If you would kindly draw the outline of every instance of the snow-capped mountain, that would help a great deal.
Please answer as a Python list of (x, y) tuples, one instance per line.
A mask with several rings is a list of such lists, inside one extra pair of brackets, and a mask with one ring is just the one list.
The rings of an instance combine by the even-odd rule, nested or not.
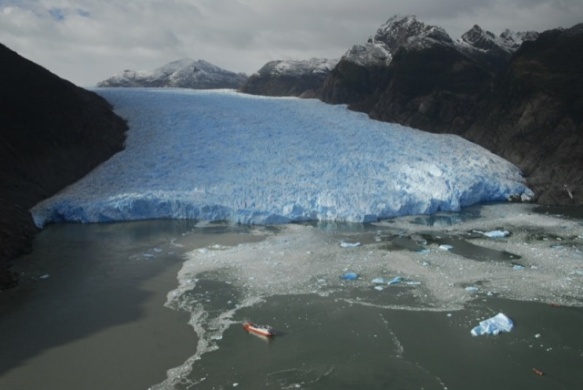
[(317, 58), (312, 58), (308, 60), (277, 60), (269, 62), (258, 71), (258, 75), (286, 76), (291, 77), (298, 77), (316, 74), (327, 74), (337, 64), (338, 60), (323, 59)]
[(491, 32), (484, 30), (475, 24), (471, 29), (462, 35), (455, 43), (457, 49), (464, 54), (488, 65), (498, 67), (506, 63), (509, 58), (520, 46), (525, 40), (533, 40), (538, 37), (538, 33), (534, 32), (513, 32), (507, 29), (499, 37)]
[(510, 47), (512, 51), (516, 51), (522, 44), (523, 42), (528, 41), (533, 41), (537, 39), (540, 34), (535, 31), (515, 32), (507, 29), (500, 34), (500, 39), (505, 42), (506, 45)]
[[(476, 25), (455, 42), (443, 28), (426, 24), (413, 15), (396, 15), (387, 20), (365, 44), (355, 45), (346, 52), (324, 83), (319, 95), (324, 102), (349, 104), (351, 108), (369, 113), (376, 119), (400, 122), (411, 126), (433, 131), (447, 127), (447, 132), (461, 133), (474, 121), (479, 100), (488, 93), (495, 73), (505, 64), (524, 40), (536, 38), (536, 33), (513, 33), (509, 29), (498, 37)], [(394, 64), (397, 53), (401, 53), (398, 61)], [(393, 89), (387, 94), (386, 87)]]
[(366, 44), (359, 44), (355, 45), (343, 56), (341, 60), (348, 61), (361, 66), (389, 66), (393, 56), (402, 46), (412, 50), (425, 48), (435, 45), (453, 45), (453, 41), (447, 33), (442, 28), (425, 24), (412, 15), (403, 16), (395, 15), (382, 25), (377, 31), (375, 35), (369, 38)]
[(174, 61), (167, 64), (152, 71), (142, 71), (126, 70), (121, 73), (115, 75), (108, 79), (98, 83), (97, 87), (166, 87), (199, 89), (217, 89), (224, 88), (235, 89), (239, 87), (246, 81), (247, 77), (245, 74), (231, 72), (203, 60), (194, 60), (186, 58), (180, 60)]
[(246, 93), (273, 96), (304, 96), (320, 88), (329, 73), (337, 64), (339, 60), (313, 58), (308, 60), (279, 60), (271, 61), (266, 64), (256, 73), (252, 75), (240, 89), (240, 91)]
[(421, 48), (430, 46), (434, 44), (451, 44), (454, 42), (443, 28), (426, 24), (419, 20), (413, 15), (399, 16), (401, 15), (395, 15), (382, 25), (377, 31), (374, 37), (374, 41), (384, 43), (389, 51), (394, 54), (400, 47), (405, 46), (409, 48)]
[(507, 60), (509, 55), (518, 49), (523, 41), (536, 39), (538, 32), (513, 32), (507, 29), (499, 37), (490, 32), (482, 30), (479, 26), (475, 25), (459, 39), (454, 41), (444, 29), (440, 27), (426, 24), (413, 15), (400, 16), (396, 15), (389, 19), (379, 28), (374, 36), (370, 38), (366, 44), (356, 44), (341, 59), (363, 66), (370, 66), (389, 65), (394, 54), (403, 47), (409, 50), (421, 50), (437, 45), (451, 47), (466, 55), (482, 59), (485, 55), (490, 57), (490, 60), (496, 63)]
[(575, 87), (581, 83), (583, 43), (583, 24), (567, 29), (555, 29), (541, 33), (504, 31), (498, 36), (475, 25), (458, 40), (452, 41), (442, 29), (422, 23), (413, 16), (397, 17), (388, 20), (366, 44), (353, 46), (342, 58), (325, 82), (319, 97), (327, 103), (348, 104), (349, 108), (367, 113), (374, 119), (401, 124), (431, 132), (459, 134), (518, 164), (530, 177), (544, 201), (566, 204), (581, 202), (574, 189), (581, 187), (581, 178), (571, 164), (581, 165), (580, 138), (576, 136), (581, 117), (581, 88)]

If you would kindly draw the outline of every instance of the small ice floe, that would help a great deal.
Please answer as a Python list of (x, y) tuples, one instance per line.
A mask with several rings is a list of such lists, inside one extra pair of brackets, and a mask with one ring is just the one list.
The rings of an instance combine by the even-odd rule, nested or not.
[(358, 279), (358, 274), (357, 274), (353, 272), (346, 272), (340, 276), (341, 279), (346, 280), (354, 280)]
[(424, 254), (428, 254), (430, 253), (430, 249), (426, 248), (422, 248), (418, 250), (417, 253)]
[(375, 290), (380, 291), (384, 290), (384, 287), (379, 285), (378, 285), (374, 287)]
[(525, 268), (526, 267), (520, 264), (514, 264), (513, 266), (513, 270), (524, 270)]
[(444, 250), (450, 250), (454, 247), (453, 246), (445, 244), (443, 244), (439, 246), (439, 249)]
[(506, 230), (491, 230), (493, 231), (482, 232), (483, 235), (488, 237), (491, 238), (499, 238), (508, 237), (510, 234), (510, 232)]
[[(385, 284), (388, 285), (395, 285), (405, 281), (403, 279), (400, 275), (389, 280), (386, 279), (381, 277), (373, 279), (371, 282), (376, 285), (378, 285), (374, 288), (380, 291), (384, 289), (384, 287), (380, 286)], [(421, 283), (422, 282), (412, 281), (406, 281), (405, 284), (410, 285), (420, 285)]]
[(49, 278), (50, 275), (48, 274), (44, 274), (40, 276), (39, 279), (45, 279)]
[(472, 293), (475, 293), (479, 291), (479, 288), (475, 286), (467, 286), (469, 287), (465, 287), (465, 291)]
[(361, 243), (359, 242), (351, 242), (341, 241), (340, 246), (344, 248), (352, 248), (361, 246)]
[(503, 313), (498, 313), (497, 315), (488, 319), (481, 321), (478, 326), (474, 327), (471, 331), (472, 336), (487, 335), (496, 335), (502, 332), (510, 332), (513, 328), (514, 324), (512, 320)]

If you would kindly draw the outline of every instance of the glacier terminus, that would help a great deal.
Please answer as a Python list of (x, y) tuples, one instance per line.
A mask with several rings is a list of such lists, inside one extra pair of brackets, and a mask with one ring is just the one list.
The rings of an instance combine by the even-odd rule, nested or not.
[(313, 99), (277, 98), (246, 95), (230, 90), (129, 89), (97, 88), (95, 92), (107, 99), (119, 115), (127, 120), (130, 128), (124, 149), (79, 181), (31, 209), (37, 227), (56, 222), (105, 222), (163, 218), (209, 220), (223, 220), (246, 224), (277, 224), (317, 220), (352, 222), (370, 222), (402, 215), (427, 214), (443, 211), (456, 211), (463, 207), (480, 203), (505, 201), (511, 197), (528, 198), (533, 195), (517, 167), (483, 148), (454, 135), (439, 135), (369, 119), (365, 114), (350, 111), (343, 105), (329, 105)]

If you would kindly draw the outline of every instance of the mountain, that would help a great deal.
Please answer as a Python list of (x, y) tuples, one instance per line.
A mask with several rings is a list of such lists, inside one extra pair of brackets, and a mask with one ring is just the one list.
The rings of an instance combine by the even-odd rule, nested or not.
[(519, 166), (526, 174), (532, 189), (539, 195), (538, 203), (583, 205), (583, 72), (583, 23), (568, 29), (559, 29), (543, 32), (536, 40), (525, 42), (513, 56), (508, 64), (498, 76), (492, 94), (487, 100), (479, 118), (463, 136), (472, 141), (484, 146)]
[(476, 118), (480, 103), (490, 90), (494, 76), (502, 64), (508, 61), (511, 52), (517, 49), (519, 37), (528, 38), (527, 34), (517, 35), (508, 32), (502, 37), (498, 37), (475, 26), (458, 41), (454, 41), (442, 28), (425, 24), (413, 16), (402, 16), (396, 15), (383, 24), (365, 45), (354, 45), (341, 59), (325, 82), (320, 94), (322, 101), (335, 104), (349, 104), (350, 108), (368, 113), (375, 119), (396, 122), (429, 131), (459, 133), (466, 131)]
[(583, 36), (581, 25), (539, 33), (533, 32), (514, 33), (508, 30), (498, 36), (474, 26), (455, 42), (441, 28), (426, 25), (412, 16), (395, 16), (387, 21), (366, 44), (354, 46), (344, 55), (325, 81), (319, 96), (324, 102), (349, 104), (349, 108), (367, 113), (371, 118), (397, 123), (432, 132), (458, 134), (485, 147), (519, 166), (525, 172), (540, 204), (583, 205), (583, 145), (582, 113), (583, 70)]
[(507, 29), (500, 36), (496, 36), (491, 32), (482, 30), (478, 25), (474, 25), (468, 32), (464, 33), (460, 39), (455, 42), (456, 46), (459, 51), (485, 65), (496, 70), (503, 66), (507, 63), (511, 56), (521, 45), (525, 41), (535, 40), (538, 36), (538, 32), (513, 32)]
[(104, 99), (94, 93), (78, 87), (19, 55), (5, 46), (0, 44), (0, 128), (0, 230), (0, 289), (14, 285), (14, 280), (7, 268), (9, 260), (21, 254), (29, 247), (36, 231), (28, 210), (34, 205), (82, 177), (95, 167), (123, 148), (127, 127), (126, 122), (113, 113), (112, 106)]
[(140, 71), (126, 70), (121, 73), (115, 75), (108, 79), (98, 83), (97, 87), (165, 87), (180, 88), (203, 89), (237, 89), (247, 80), (246, 74), (230, 72), (203, 60), (194, 60), (186, 58), (180, 60), (174, 61), (167, 64), (152, 71)]
[(313, 58), (309, 60), (278, 60), (269, 62), (261, 68), (258, 72), (254, 74), (240, 87), (239, 91), (244, 93), (271, 96), (301, 96), (306, 97), (311, 96), (321, 87), (329, 72), (337, 64), (338, 60), (333, 60)]

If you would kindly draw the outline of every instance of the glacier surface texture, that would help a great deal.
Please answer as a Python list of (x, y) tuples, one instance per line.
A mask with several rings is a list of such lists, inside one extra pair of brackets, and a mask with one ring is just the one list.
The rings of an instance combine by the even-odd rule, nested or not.
[(40, 227), (52, 222), (101, 222), (163, 218), (210, 220), (226, 220), (247, 224), (277, 224), (297, 221), (322, 220), (365, 222), (402, 215), (453, 211), (477, 203), (503, 201), (510, 196), (530, 193), (518, 168), (484, 149), (453, 135), (437, 135), (397, 125), (370, 120), (366, 115), (314, 100), (250, 96), (227, 90), (202, 91), (167, 89), (112, 89), (94, 90), (114, 105), (115, 111), (127, 120), (130, 127), (125, 149), (98, 167), (81, 180), (31, 209), (36, 224)]

